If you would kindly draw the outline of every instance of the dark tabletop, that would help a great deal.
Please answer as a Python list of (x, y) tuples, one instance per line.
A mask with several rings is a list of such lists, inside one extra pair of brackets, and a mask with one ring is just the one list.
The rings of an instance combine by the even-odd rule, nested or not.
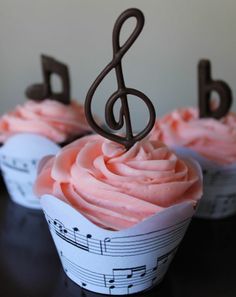
[[(85, 290), (70, 281), (63, 271), (53, 243), (50, 236), (45, 219), (41, 211), (30, 210), (17, 205), (10, 200), (1, 179), (0, 184), (0, 297), (60, 297), (103, 296)], [(236, 216), (228, 219), (213, 221), (193, 219), (182, 243), (174, 259), (166, 276), (161, 284), (147, 293), (137, 294), (133, 296), (178, 297), (236, 297)]]

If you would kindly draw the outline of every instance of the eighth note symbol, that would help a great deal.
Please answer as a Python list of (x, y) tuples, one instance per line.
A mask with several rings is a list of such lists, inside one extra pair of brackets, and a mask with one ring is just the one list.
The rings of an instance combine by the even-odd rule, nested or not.
[[(112, 60), (99, 75), (90, 88), (87, 95), (85, 103), (85, 112), (87, 120), (92, 128), (101, 135), (113, 141), (123, 144), (128, 149), (148, 134), (152, 128), (155, 122), (155, 110), (153, 105), (149, 98), (144, 94), (136, 89), (128, 88), (125, 85), (122, 68), (121, 61), (123, 57), (135, 41), (143, 29), (144, 23), (144, 15), (140, 10), (132, 8), (125, 11), (119, 16), (114, 26), (113, 33), (113, 58)], [(124, 125), (125, 120), (126, 132), (126, 137), (121, 136), (107, 132), (97, 125), (91, 113), (91, 102), (96, 90), (104, 78), (113, 69), (115, 69), (118, 86), (118, 90), (111, 95), (106, 104), (105, 109), (105, 117), (107, 125), (114, 130), (120, 130)], [(148, 108), (149, 112), (149, 121), (146, 127), (136, 135), (133, 135), (127, 97), (127, 95), (133, 95), (144, 101)], [(120, 47), (120, 35), (121, 29), (126, 20), (132, 17), (135, 17), (137, 21), (135, 29), (125, 43)], [(118, 122), (115, 118), (114, 113), (114, 105), (119, 98), (121, 101), (121, 107)]]
[[(51, 57), (45, 55), (41, 55), (41, 60), (43, 76), (43, 83), (39, 84), (34, 84), (30, 86), (26, 89), (26, 96), (30, 99), (38, 101), (42, 100), (47, 99), (55, 100), (64, 104), (70, 104), (70, 86), (69, 71), (67, 65), (60, 62)], [(51, 77), (52, 74), (56, 74), (60, 77), (62, 85), (62, 91), (58, 93), (53, 92), (52, 88)]]

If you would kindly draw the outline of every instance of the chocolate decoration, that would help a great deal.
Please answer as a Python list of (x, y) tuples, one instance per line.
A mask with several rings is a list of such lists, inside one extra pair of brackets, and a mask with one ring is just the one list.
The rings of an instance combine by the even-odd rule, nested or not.
[[(135, 41), (143, 29), (144, 23), (144, 15), (140, 10), (132, 8), (125, 11), (118, 17), (113, 29), (113, 58), (111, 61), (99, 75), (90, 88), (87, 94), (85, 104), (85, 114), (88, 122), (93, 129), (99, 134), (106, 138), (124, 145), (128, 149), (148, 134), (154, 125), (155, 121), (155, 110), (153, 105), (149, 98), (144, 94), (136, 89), (128, 88), (125, 85), (122, 68), (121, 61), (123, 57)], [(124, 137), (108, 132), (97, 125), (92, 115), (91, 108), (91, 102), (96, 90), (104, 78), (113, 69), (115, 69), (118, 87), (117, 91), (112, 94), (108, 100), (105, 107), (105, 119), (108, 127), (114, 130), (120, 130), (125, 124), (126, 128), (126, 136)], [(140, 98), (147, 105), (149, 112), (149, 121), (146, 127), (136, 135), (133, 134), (128, 104), (127, 95), (133, 95)], [(120, 35), (121, 29), (126, 20), (132, 17), (135, 17), (137, 21), (136, 26), (132, 33), (125, 43), (120, 47)], [(114, 114), (114, 105), (119, 98), (121, 101), (121, 107), (118, 121), (116, 121)]]
[[(34, 84), (30, 86), (26, 89), (26, 96), (30, 99), (36, 100), (37, 101), (41, 101), (47, 98), (48, 99), (55, 100), (67, 105), (70, 104), (70, 86), (69, 71), (67, 65), (60, 62), (49, 56), (41, 55), (41, 60), (43, 76), (43, 83), (39, 84)], [(62, 84), (62, 92), (58, 93), (53, 92), (51, 82), (51, 78), (50, 80), (52, 74), (56, 74), (60, 77)]]
[[(198, 79), (199, 101), (199, 114), (200, 118), (206, 118), (210, 117), (212, 118), (219, 119), (225, 116), (229, 111), (232, 104), (232, 93), (230, 88), (227, 83), (221, 80), (213, 80), (211, 76), (211, 64), (209, 60), (200, 60), (198, 67)], [(216, 110), (212, 110), (210, 102), (211, 100), (210, 96), (212, 91), (218, 92), (220, 100), (219, 105)]]

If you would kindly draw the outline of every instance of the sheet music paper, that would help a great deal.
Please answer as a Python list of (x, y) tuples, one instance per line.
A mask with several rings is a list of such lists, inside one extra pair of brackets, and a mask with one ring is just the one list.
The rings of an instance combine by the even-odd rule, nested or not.
[(199, 162), (202, 168), (203, 174), (203, 191), (204, 193), (195, 215), (196, 217), (203, 218), (222, 218), (227, 217), (236, 213), (236, 164), (229, 165), (225, 166), (221, 166), (216, 164), (209, 160), (201, 156), (197, 153), (187, 148), (177, 147), (171, 148), (180, 156), (185, 156), (191, 157)]
[(103, 229), (95, 225), (69, 205), (51, 195), (44, 195), (41, 199), (41, 204), (65, 272), (72, 280), (82, 287), (95, 292), (114, 295), (120, 295), (131, 294), (145, 290), (159, 283), (164, 276), (175, 254), (179, 244), (183, 237), (194, 212), (193, 206), (191, 202), (186, 202), (170, 207), (162, 212), (147, 219), (131, 228), (119, 231), (111, 231)]
[(38, 198), (33, 193), (33, 184), (37, 175), (37, 164), (45, 155), (55, 155), (60, 149), (60, 147), (50, 140), (45, 137), (39, 135), (28, 133), (21, 134), (18, 134), (9, 138), (6, 142), (0, 149), (0, 165), (4, 180), (10, 196), (12, 200), (21, 205), (27, 207), (37, 209), (41, 208)]

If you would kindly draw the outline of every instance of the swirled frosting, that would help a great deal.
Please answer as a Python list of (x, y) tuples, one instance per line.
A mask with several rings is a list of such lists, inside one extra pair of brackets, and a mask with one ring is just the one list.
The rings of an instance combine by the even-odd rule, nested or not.
[(162, 143), (145, 139), (135, 145), (127, 152), (123, 146), (96, 135), (91, 135), (80, 139), (63, 148), (59, 154), (47, 161), (39, 173), (35, 186), (35, 191), (38, 196), (50, 194), (70, 204), (82, 214), (94, 223), (106, 229), (119, 230), (130, 227), (148, 217), (160, 212), (168, 207), (187, 200), (195, 205), (202, 193), (200, 168), (193, 163), (181, 160)]
[(236, 114), (231, 112), (225, 117), (219, 120), (211, 118), (199, 118), (197, 108), (181, 108), (173, 111), (157, 121), (154, 128), (151, 132), (151, 139), (157, 139), (164, 142), (169, 146), (180, 146), (187, 147), (199, 153), (199, 154), (216, 163), (222, 165), (232, 164), (236, 162)]
[(59, 102), (48, 99), (42, 101), (38, 102), (30, 100), (26, 101), (23, 105), (19, 105), (12, 111), (4, 115), (0, 119), (0, 143), (4, 142), (11, 136), (15, 134), (24, 132), (27, 133), (34, 133), (42, 135), (58, 143), (62, 143), (75, 137), (92, 130), (87, 123), (82, 105), (74, 101), (72, 101), (70, 105), (65, 105)]

